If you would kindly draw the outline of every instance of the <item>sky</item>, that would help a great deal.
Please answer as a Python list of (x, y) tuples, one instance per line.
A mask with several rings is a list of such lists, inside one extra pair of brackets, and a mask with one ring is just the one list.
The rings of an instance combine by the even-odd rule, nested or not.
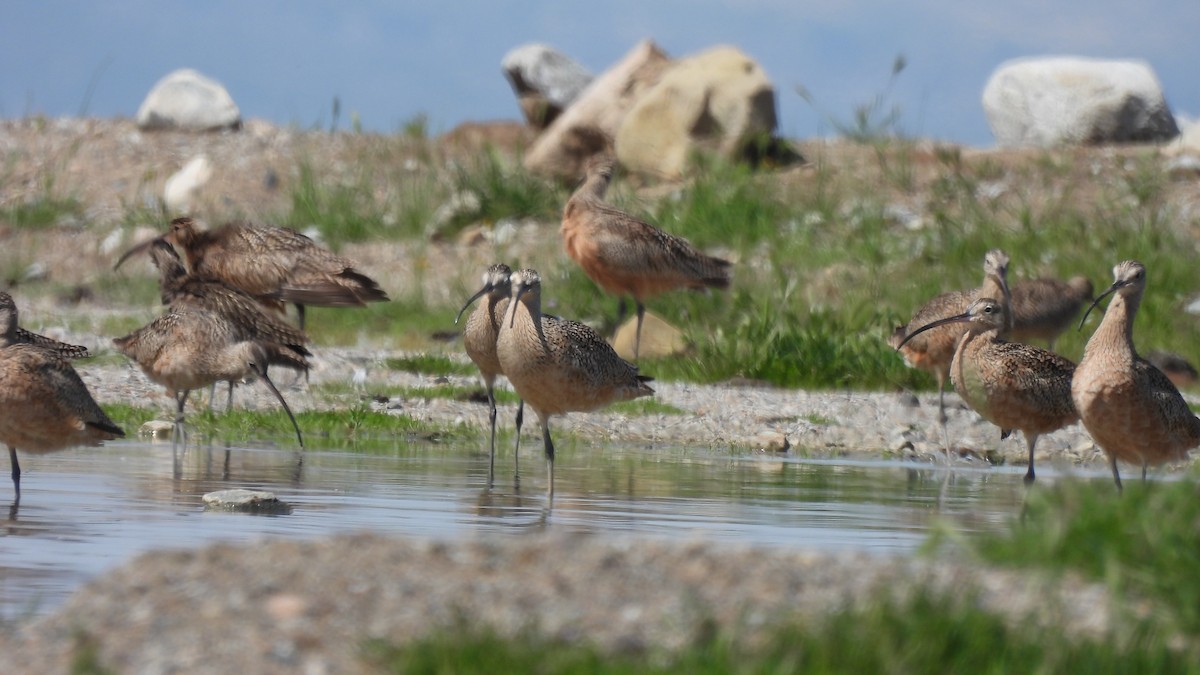
[[(132, 117), (153, 84), (175, 68), (194, 68), (225, 85), (245, 118), (264, 118), (278, 124), (329, 128), (334, 97), (341, 103), (340, 128), (355, 114), (365, 130), (389, 133), (424, 115), (431, 133), (447, 132), (463, 121), (520, 120), (520, 111), (499, 66), (506, 52), (525, 43), (548, 43), (599, 75), (643, 39), (652, 39), (672, 57), (683, 57), (722, 43), (736, 46), (762, 65), (775, 86), (780, 134), (793, 138), (829, 136), (853, 118), (854, 111), (886, 93), (879, 113), (898, 110), (898, 132), (987, 148), (994, 143), (980, 103), (982, 89), (997, 66), (1011, 58), (1052, 55), (1142, 59), (1155, 70), (1173, 113), (1189, 119), (1200, 114), (1200, 39), (1200, 3), (1195, 0), (684, 0), (443, 0), (409, 1), (357, 0), (5, 0), (0, 11), (0, 117)], [(892, 63), (902, 54), (908, 65), (888, 89)], [(810, 102), (797, 93), (798, 86), (810, 92)]]

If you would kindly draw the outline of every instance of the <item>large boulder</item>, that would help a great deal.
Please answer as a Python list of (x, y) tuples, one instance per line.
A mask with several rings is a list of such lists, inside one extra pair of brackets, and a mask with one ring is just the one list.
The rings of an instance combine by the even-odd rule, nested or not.
[(561, 52), (542, 44), (527, 44), (516, 48), (507, 53), (502, 60), (502, 68), (514, 91), (527, 122), (536, 128), (543, 129), (574, 101), (592, 80), (592, 75), (581, 65)]
[(1008, 147), (1030, 146), (1047, 147), (1063, 144), (1084, 144), (1164, 141), (1175, 137), (1180, 131), (1167, 105), (1160, 85), (1152, 69), (1145, 62), (1132, 60), (1104, 60), (1073, 57), (1020, 58), (1006, 62), (993, 73), (983, 91), (982, 102), (987, 119), (998, 145)]
[(623, 119), (639, 97), (655, 83), (670, 63), (669, 57), (652, 41), (646, 40), (639, 43), (618, 62), (594, 80), (566, 111), (561, 115), (531, 144), (524, 158), (526, 168), (535, 173), (572, 179), (582, 176), (584, 163), (594, 154), (611, 149), (612, 141)]
[(750, 146), (772, 139), (777, 123), (774, 87), (761, 66), (741, 51), (731, 46), (718, 46), (702, 53), (680, 60), (663, 73), (657, 84), (643, 95), (625, 117), (615, 137), (615, 149), (619, 162), (630, 170), (670, 178), (681, 176), (693, 151), (700, 149), (715, 151), (729, 158), (741, 156)]
[(140, 106), (136, 118), (138, 126), (145, 130), (175, 129), (198, 131), (229, 129), (239, 129), (241, 125), (240, 111), (227, 91), (220, 83), (190, 69), (180, 69), (172, 72), (156, 83)]

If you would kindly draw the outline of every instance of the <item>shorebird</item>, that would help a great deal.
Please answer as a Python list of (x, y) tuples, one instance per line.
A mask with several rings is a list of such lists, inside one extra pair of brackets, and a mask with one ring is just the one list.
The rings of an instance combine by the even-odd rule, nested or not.
[(137, 245), (122, 255), (116, 265), (159, 240), (182, 247), (191, 273), (221, 280), (267, 303), (292, 302), (297, 308), (299, 326), (304, 328), (305, 305), (336, 307), (363, 306), (368, 302), (387, 301), (388, 297), (375, 281), (356, 269), (355, 263), (322, 247), (306, 236), (289, 228), (256, 225), (241, 221), (228, 223), (214, 230), (199, 230), (193, 218), (184, 217), (171, 220), (169, 231), (162, 236)]
[(1114, 283), (1095, 299), (1079, 323), (1081, 328), (1092, 309), (1106, 296), (1113, 297), (1099, 325), (1088, 341), (1072, 382), (1072, 396), (1082, 422), (1096, 443), (1108, 455), (1114, 480), (1118, 489), (1122, 487), (1117, 464), (1118, 460), (1141, 465), (1144, 480), (1147, 465), (1185, 459), (1190, 449), (1200, 445), (1200, 421), (1165, 374), (1137, 354), (1132, 337), (1133, 323), (1146, 286), (1146, 269), (1139, 261), (1124, 261), (1113, 267)]
[[(511, 269), (503, 263), (490, 265), (483, 276), (483, 285), (463, 306), (455, 320), (456, 325), (467, 308), (478, 299), (484, 299), (468, 318), (463, 334), (463, 341), (466, 352), (479, 369), (484, 380), (489, 405), (490, 433), (488, 485), (492, 486), (494, 475), (496, 418), (497, 414), (494, 386), (496, 378), (503, 373), (497, 354), (497, 343), (500, 327), (511, 299)], [(516, 418), (516, 433), (518, 450), (523, 419), (524, 400), (519, 403)]]
[(1023, 281), (1013, 284), (1011, 291), (1011, 308), (1013, 324), (1010, 339), (1015, 342), (1029, 342), (1034, 339), (1045, 340), (1049, 349), (1053, 351), (1056, 339), (1071, 326), (1082, 307), (1093, 299), (1093, 285), (1087, 277), (1076, 276), (1067, 281), (1050, 278), (1043, 278)]
[(65, 358), (70, 359), (88, 358), (92, 355), (85, 346), (68, 344), (27, 330), (17, 325), (17, 311), (15, 303), (11, 295), (5, 292), (0, 292), (0, 311), (10, 312), (12, 318), (11, 322), (6, 321), (0, 321), (0, 328), (3, 332), (0, 336), (0, 341), (3, 345), (20, 344), (31, 345), (52, 351)]
[(8, 445), (15, 496), (14, 507), (20, 500), (20, 467), (16, 451), (44, 453), (81, 445), (93, 446), (126, 435), (98, 405), (81, 379), (54, 340), (49, 346), (21, 341), (34, 334), (17, 330), (18, 312), (12, 297), (6, 293), (0, 293), (0, 390), (0, 442)]
[[(992, 249), (984, 255), (984, 277), (981, 288), (971, 291), (953, 291), (939, 294), (919, 308), (906, 325), (897, 327), (887, 341), (900, 352), (910, 366), (932, 373), (936, 378), (939, 394), (939, 408), (938, 419), (944, 431), (947, 420), (944, 401), (945, 385), (950, 376), (951, 366), (959, 339), (966, 330), (962, 323), (951, 323), (920, 332), (919, 339), (917, 329), (943, 318), (964, 313), (973, 301), (983, 296), (1009, 303), (1011, 296), (1007, 282), (1007, 270), (1010, 260), (1002, 250)], [(1006, 330), (1001, 332), (1002, 337), (1006, 335)]]
[(621, 322), (626, 312), (626, 297), (632, 297), (636, 303), (637, 322), (634, 355), (636, 361), (640, 348), (640, 337), (645, 309), (644, 299), (675, 289), (729, 288), (731, 262), (702, 253), (684, 238), (666, 232), (606, 203), (604, 198), (613, 174), (614, 160), (608, 155), (598, 155), (587, 162), (585, 180), (569, 199), (565, 207), (560, 230), (568, 256), (581, 266), (585, 273), (606, 292), (620, 298), (617, 323)]
[(967, 404), (985, 419), (1001, 428), (1003, 440), (1014, 429), (1022, 430), (1028, 449), (1029, 466), (1024, 480), (1027, 484), (1035, 481), (1034, 450), (1039, 436), (1062, 428), (1079, 420), (1072, 401), (1071, 386), (1075, 364), (1066, 358), (1044, 349), (1003, 339), (1005, 328), (1010, 322), (1003, 302), (990, 298), (982, 298), (973, 302), (966, 312), (931, 322), (913, 331), (905, 340), (940, 326), (966, 324), (965, 332), (959, 341), (953, 357), (950, 374), (955, 389)]
[(501, 325), (496, 350), (502, 371), (522, 398), (537, 414), (541, 425), (548, 476), (547, 496), (551, 503), (554, 492), (554, 448), (549, 429), (549, 417), (574, 411), (585, 412), (594, 410), (614, 402), (650, 395), (655, 392), (646, 383), (653, 379), (639, 374), (636, 366), (623, 360), (593, 329), (581, 323), (541, 314), (541, 278), (535, 270), (523, 269), (511, 275), (512, 299)]
[(167, 312), (131, 334), (112, 340), (117, 349), (137, 363), (150, 379), (172, 391), (177, 404), (175, 424), (177, 438), (183, 436), (184, 408), (190, 391), (221, 381), (236, 381), (255, 376), (263, 381), (279, 401), (293, 423), (299, 444), (303, 448), (303, 441), (298, 424), (282, 395), (268, 376), (268, 366), (272, 363), (287, 363), (296, 369), (307, 369), (308, 363), (286, 346), (270, 340), (245, 337), (236, 323), (217, 312), (197, 306), (181, 304), (168, 306)]
[[(164, 240), (152, 240), (147, 250), (160, 275), (160, 292), (163, 305), (196, 307), (214, 312), (228, 320), (235, 334), (243, 340), (263, 340), (280, 345), (276, 357), (269, 364), (295, 368), (307, 363), (307, 358), (313, 356), (306, 345), (310, 340), (303, 330), (287, 323), (247, 293), (216, 279), (188, 273), (174, 248)], [(229, 398), (227, 408), (231, 406), (234, 381), (229, 382)]]

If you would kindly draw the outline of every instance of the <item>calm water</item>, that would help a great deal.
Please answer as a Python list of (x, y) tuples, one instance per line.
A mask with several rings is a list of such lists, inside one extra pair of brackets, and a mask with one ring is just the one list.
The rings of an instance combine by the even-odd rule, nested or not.
[[(595, 448), (582, 444), (560, 448), (553, 513), (545, 513), (545, 469), (539, 446), (523, 449), (520, 488), (513, 486), (511, 451), (497, 458), (497, 486), (486, 490), (487, 456), (476, 448), (421, 442), (397, 443), (364, 451), (307, 449), (301, 463), (295, 451), (257, 448), (190, 447), (176, 458), (169, 443), (120, 443), (41, 456), (22, 454), (23, 496), (19, 511), (6, 513), (0, 533), (0, 619), (20, 618), (54, 609), (81, 583), (145, 550), (167, 547), (191, 547), (218, 540), (244, 541), (262, 537), (306, 537), (359, 530), (437, 538), (506, 537), (550, 529), (627, 536), (686, 538), (699, 536), (761, 546), (906, 552), (920, 545), (931, 525), (948, 520), (967, 531), (1004, 527), (1019, 509), (1024, 493), (1021, 469), (955, 467), (953, 473), (931, 465), (741, 456), (713, 450)], [(210, 491), (236, 487), (272, 490), (291, 508), (285, 515), (259, 515), (206, 511), (201, 496)], [(11, 498), (11, 485), (4, 470), (0, 499)], [(1049, 466), (1039, 471), (1039, 478), (1054, 478)]]

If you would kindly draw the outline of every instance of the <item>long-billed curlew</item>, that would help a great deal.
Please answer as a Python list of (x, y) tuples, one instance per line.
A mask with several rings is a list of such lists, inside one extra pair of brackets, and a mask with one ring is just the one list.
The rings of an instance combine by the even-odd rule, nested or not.
[[(491, 430), (490, 435), (488, 486), (492, 486), (494, 475), (496, 418), (497, 414), (494, 386), (497, 376), (503, 374), (497, 353), (496, 345), (501, 323), (504, 317), (511, 299), (511, 268), (504, 264), (498, 263), (488, 267), (483, 277), (483, 286), (466, 302), (456, 318), (455, 323), (459, 322), (463, 313), (476, 299), (484, 299), (468, 318), (463, 335), (464, 346), (468, 355), (477, 366), (484, 380), (488, 399)], [(523, 399), (519, 404), (516, 417), (517, 446), (519, 450), (524, 404)]]
[[(266, 302), (291, 302), (297, 306), (300, 328), (304, 327), (305, 305), (336, 307), (363, 306), (368, 302), (387, 301), (389, 297), (374, 280), (357, 270), (354, 262), (325, 249), (306, 236), (289, 228), (255, 225), (240, 221), (228, 223), (214, 230), (199, 230), (193, 218), (184, 217), (171, 220), (169, 231), (157, 239), (176, 244), (183, 249), (191, 272), (220, 280)], [(152, 244), (153, 238), (134, 247), (122, 255), (116, 265)]]
[(945, 385), (950, 376), (950, 371), (958, 340), (967, 329), (960, 323), (949, 323), (917, 334), (917, 329), (939, 319), (964, 313), (973, 301), (987, 296), (1007, 303), (1011, 297), (1007, 283), (1008, 256), (998, 248), (985, 253), (983, 283), (979, 289), (971, 291), (953, 291), (940, 294), (924, 304), (912, 317), (907, 325), (897, 327), (887, 341), (900, 352), (910, 366), (932, 373), (936, 378), (939, 394), (939, 410), (938, 419), (944, 431), (947, 419), (944, 401)]
[(1079, 420), (1070, 395), (1075, 364), (1066, 358), (1044, 349), (1003, 339), (1002, 335), (1009, 322), (1003, 302), (990, 298), (982, 298), (973, 302), (964, 313), (934, 321), (913, 331), (907, 339), (940, 326), (966, 323), (966, 329), (956, 348), (950, 372), (955, 389), (967, 404), (985, 419), (1002, 428), (1005, 437), (1013, 428), (1024, 432), (1028, 449), (1029, 465), (1024, 479), (1027, 484), (1035, 481), (1034, 450), (1039, 436), (1062, 428)]
[(1105, 296), (1114, 295), (1100, 323), (1088, 341), (1072, 382), (1072, 396), (1082, 422), (1096, 443), (1108, 455), (1115, 483), (1121, 489), (1117, 460), (1141, 465), (1144, 479), (1148, 465), (1184, 459), (1190, 449), (1200, 445), (1200, 421), (1165, 374), (1137, 354), (1132, 339), (1133, 323), (1146, 286), (1146, 269), (1139, 261), (1124, 261), (1113, 267), (1114, 283), (1099, 295), (1085, 313), (1080, 325)]
[(17, 325), (15, 300), (8, 293), (0, 291), (0, 310), (11, 312), (12, 322), (0, 322), (0, 343), (5, 345), (18, 344), (27, 344), (50, 350), (67, 359), (87, 358), (91, 356), (89, 350), (84, 346), (68, 344), (27, 330)]
[(1056, 339), (1071, 326), (1086, 302), (1093, 300), (1093, 285), (1087, 277), (1076, 276), (1067, 281), (1050, 278), (1042, 278), (1022, 281), (1011, 285), (1012, 330), (1009, 337), (1014, 342), (1029, 342), (1034, 339), (1045, 340), (1049, 349), (1053, 350)]
[(15, 493), (14, 505), (19, 502), (21, 472), (16, 450), (39, 453), (59, 450), (78, 445), (98, 445), (103, 441), (125, 436), (124, 432), (112, 422), (95, 401), (77, 373), (63, 354), (52, 345), (47, 347), (20, 341), (17, 329), (18, 314), (15, 302), (7, 293), (0, 293), (0, 422), (0, 441), (8, 445)]
[(634, 356), (637, 360), (646, 298), (675, 289), (729, 288), (731, 262), (701, 253), (685, 239), (668, 233), (605, 203), (604, 197), (613, 175), (614, 161), (610, 156), (600, 155), (588, 161), (585, 180), (569, 199), (565, 207), (560, 230), (567, 254), (582, 267), (586, 274), (605, 291), (620, 298), (618, 325), (625, 316), (625, 297), (631, 296), (636, 303), (637, 321)]
[[(312, 355), (306, 345), (310, 340), (303, 330), (289, 324), (267, 309), (252, 296), (219, 280), (188, 273), (174, 248), (164, 240), (152, 240), (148, 252), (160, 275), (160, 290), (163, 303), (169, 306), (190, 306), (212, 311), (227, 319), (238, 337), (245, 340), (264, 340), (279, 345), (280, 350), (268, 352), (276, 357), (268, 364), (299, 368)], [(229, 400), (231, 404), (233, 382), (229, 382)]]
[(502, 371), (522, 398), (537, 413), (541, 426), (548, 473), (547, 496), (552, 501), (554, 490), (554, 447), (548, 426), (550, 417), (574, 411), (591, 411), (614, 402), (650, 395), (655, 392), (645, 383), (653, 379), (639, 374), (636, 366), (623, 360), (593, 329), (581, 323), (541, 314), (541, 278), (535, 270), (523, 269), (511, 275), (513, 297), (501, 325), (496, 350)]
[(182, 436), (185, 404), (190, 391), (220, 381), (235, 381), (255, 375), (264, 382), (279, 401), (291, 420), (301, 448), (303, 441), (299, 427), (288, 405), (268, 375), (268, 366), (273, 363), (287, 363), (296, 369), (307, 369), (307, 362), (287, 347), (271, 340), (248, 338), (241, 333), (241, 328), (225, 316), (205, 308), (182, 304), (169, 306), (167, 312), (131, 334), (112, 340), (117, 349), (136, 362), (151, 380), (166, 387), (173, 392), (177, 404), (176, 435)]

